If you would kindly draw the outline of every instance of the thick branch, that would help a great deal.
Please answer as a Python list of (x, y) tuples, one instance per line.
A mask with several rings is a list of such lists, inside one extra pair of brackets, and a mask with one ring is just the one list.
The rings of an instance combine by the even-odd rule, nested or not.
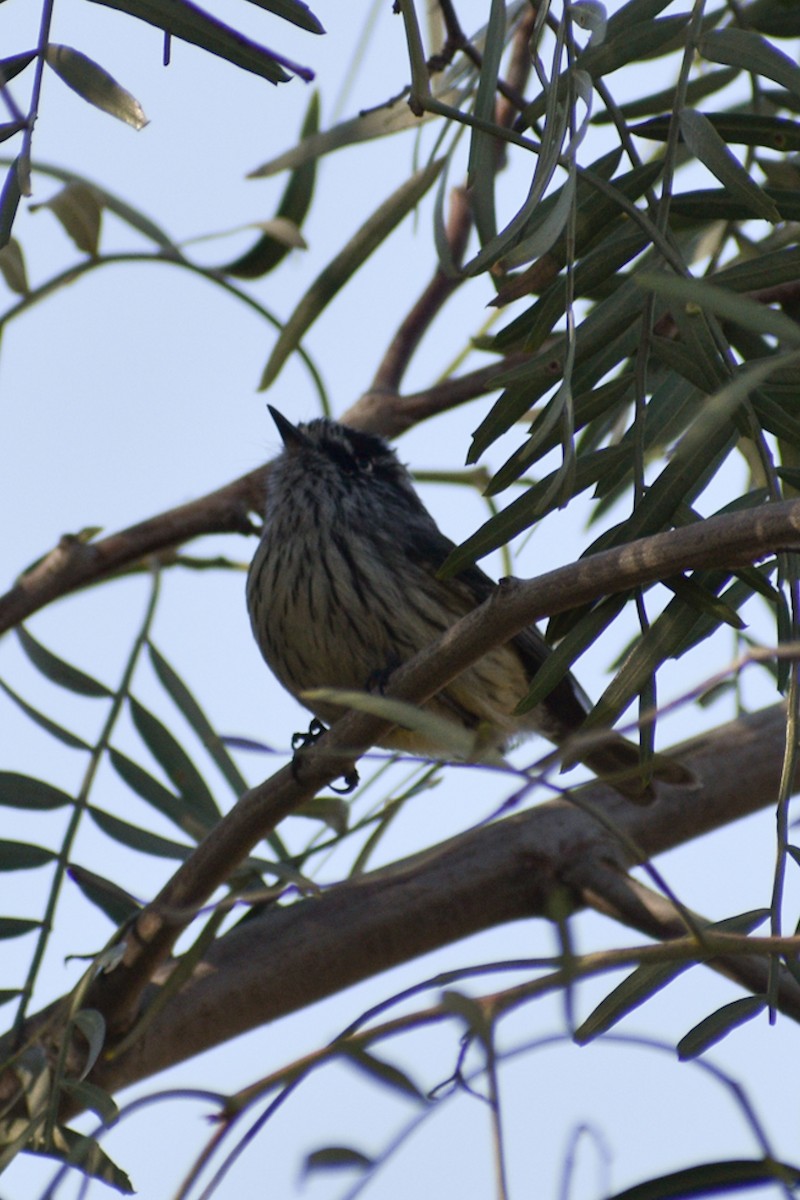
[[(317, 898), (266, 911), (261, 918), (244, 923), (217, 942), (192, 982), (176, 995), (124, 1056), (97, 1069), (94, 1080), (112, 1092), (247, 1030), (272, 1021), (386, 969), (478, 931), (510, 921), (546, 914), (554, 886), (567, 884), (580, 898), (584, 868), (615, 861), (621, 870), (631, 863), (611, 834), (583, 810), (559, 800), (466, 833), (406, 861), (338, 885)], [(785, 713), (780, 705), (729, 724), (678, 749), (700, 782), (697, 788), (663, 788), (651, 808), (633, 806), (596, 784), (578, 793), (598, 805), (640, 849), (639, 861), (681, 844), (774, 802), (783, 752)], [(685, 932), (678, 923), (671, 929), (650, 915), (639, 920), (629, 911), (625, 921), (657, 937)], [(800, 990), (785, 983), (782, 1006), (800, 1020)]]
[(451, 377), (420, 392), (404, 395), (372, 388), (365, 393), (343, 414), (341, 419), (344, 424), (389, 438), (397, 437), (422, 421), (453, 409), (468, 401), (503, 386), (503, 378), (514, 368), (528, 361), (530, 357), (527, 353), (519, 352), (460, 376)]
[[(434, 695), (493, 646), (505, 642), (533, 620), (694, 568), (744, 565), (777, 548), (793, 548), (800, 544), (800, 500), (717, 518), (601, 553), (530, 582), (500, 587), (490, 600), (456, 624), (432, 645), (394, 673), (385, 692), (388, 696), (420, 703)], [(384, 721), (359, 713), (347, 713), (318, 744), (304, 754), (301, 783), (288, 768), (246, 794), (178, 871), (128, 937), (123, 964), (98, 981), (92, 1001), (105, 1014), (112, 1027), (124, 1028), (134, 1017), (142, 989), (168, 955), (183, 925), (189, 921), (193, 909), (205, 903), (247, 853), (297, 805), (348, 767), (358, 755), (380, 739), (388, 727)], [(175, 918), (175, 910), (185, 910), (182, 919)]]
[[(195, 537), (224, 533), (253, 533), (249, 513), (263, 513), (267, 468), (266, 464), (214, 491), (94, 542), (86, 543), (67, 535), (0, 598), (0, 635), (53, 601), (152, 556), (168, 554)], [(391, 438), (409, 429), (415, 422), (447, 410), (494, 389), (505, 372), (526, 359), (525, 355), (517, 355), (407, 397), (391, 393), (370, 391), (346, 412), (343, 419), (350, 426)]]
[(261, 467), (209, 494), (94, 542), (85, 543), (74, 537), (65, 536), (57, 546), (20, 578), (14, 587), (0, 598), (0, 635), (52, 601), (145, 558), (173, 549), (189, 539), (205, 534), (253, 532), (248, 513), (263, 510), (265, 469)]

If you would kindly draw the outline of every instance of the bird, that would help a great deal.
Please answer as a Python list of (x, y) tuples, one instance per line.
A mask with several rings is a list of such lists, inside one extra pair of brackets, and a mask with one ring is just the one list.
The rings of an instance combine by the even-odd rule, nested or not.
[[(384, 438), (322, 417), (295, 425), (274, 407), (268, 406), (284, 447), (268, 468), (262, 534), (247, 577), (247, 604), (254, 637), (268, 666), (286, 690), (329, 725), (342, 715), (342, 706), (310, 693), (330, 688), (376, 691), (391, 673), (495, 592), (498, 585), (478, 565), (470, 565), (443, 579), (438, 572), (455, 545), (439, 528), (415, 491), (410, 474)], [(544, 700), (527, 712), (516, 712), (535, 675), (553, 651), (533, 623), (506, 643), (494, 647), (424, 704), (424, 710), (475, 734), (475, 745), (501, 752), (521, 737), (536, 731), (557, 745), (579, 733), (591, 705), (573, 674), (566, 674)], [(574, 742), (576, 757), (628, 799), (645, 804), (655, 793), (642, 768), (638, 747), (613, 731)], [(424, 724), (406, 728), (396, 725), (379, 743), (386, 748), (433, 758), (447, 757)], [(658, 754), (654, 773), (676, 783), (684, 779), (678, 762)]]

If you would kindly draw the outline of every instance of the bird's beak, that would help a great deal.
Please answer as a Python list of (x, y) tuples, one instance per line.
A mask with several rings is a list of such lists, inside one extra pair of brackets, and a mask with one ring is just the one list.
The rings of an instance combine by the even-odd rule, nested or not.
[(297, 449), (309, 446), (309, 440), (304, 432), (289, 421), (282, 413), (269, 404), (268, 409), (275, 423), (282, 440), (287, 449)]

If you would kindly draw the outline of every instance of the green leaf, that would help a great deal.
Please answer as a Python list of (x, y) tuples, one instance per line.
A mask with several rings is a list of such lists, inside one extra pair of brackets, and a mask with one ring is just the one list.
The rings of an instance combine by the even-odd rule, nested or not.
[(11, 236), (11, 232), (21, 196), (21, 191), (18, 168), (19, 159), (15, 159), (9, 166), (0, 196), (0, 250), (7, 245)]
[(37, 725), (63, 743), (71, 748), (90, 751), (91, 747), (87, 742), (50, 719), (26, 702), (4, 682), (0, 679), (0, 689)]
[(30, 211), (35, 212), (43, 208), (51, 210), (79, 250), (94, 257), (98, 250), (102, 219), (102, 205), (99, 197), (93, 188), (85, 184), (76, 182), (68, 184), (47, 201), (30, 206)]
[(626, 1016), (655, 995), (694, 964), (690, 962), (678, 963), (670, 962), (662, 964), (649, 964), (638, 967), (600, 1002), (586, 1020), (575, 1030), (574, 1039), (578, 1045), (584, 1045), (606, 1032)]
[(117, 884), (75, 864), (70, 864), (68, 874), (86, 898), (110, 919), (115, 926), (122, 926), (140, 911), (141, 905), (137, 900)]
[[(295, 229), (300, 230), (310, 207), (316, 180), (317, 159), (312, 159), (296, 167), (289, 179), (276, 212), (276, 218), (290, 221)], [(223, 273), (242, 278), (258, 278), (272, 270), (284, 259), (290, 249), (267, 231), (247, 252), (226, 266), (219, 268)], [(313, 92), (300, 133), (300, 144), (317, 134), (319, 123), (319, 93)]]
[(134, 1190), (129, 1178), (102, 1149), (96, 1140), (62, 1125), (58, 1125), (54, 1130), (51, 1144), (45, 1150), (35, 1145), (27, 1147), (28, 1152), (77, 1166), (89, 1177), (99, 1180), (112, 1187), (123, 1194), (133, 1194)]
[(425, 1102), (426, 1096), (407, 1074), (395, 1066), (377, 1057), (362, 1047), (349, 1046), (345, 1044), (341, 1048), (342, 1057), (383, 1085), (397, 1091), (407, 1098)]
[[(467, 177), (467, 185), (470, 189), (470, 202), (481, 246), (490, 241), (497, 232), (494, 189), (495, 178), (499, 163), (497, 138), (485, 130), (474, 127), (471, 132)], [(504, 0), (490, 0), (490, 10), (482, 63), (474, 106), (474, 115), (479, 121), (491, 124), (494, 118), (498, 74), (505, 44), (506, 8)]]
[(194, 809), (181, 797), (174, 794), (141, 766), (114, 748), (109, 748), (109, 757), (112, 765), (118, 774), (132, 790), (154, 808), (165, 816), (197, 842), (209, 831), (211, 824), (207, 822), (200, 822)]
[[(386, 136), (408, 129), (419, 127), (421, 123), (434, 120), (433, 115), (427, 113), (418, 118), (404, 101), (398, 101), (366, 112), (338, 124), (330, 129), (315, 133), (297, 143), (288, 150), (262, 164), (247, 175), (251, 179), (269, 177), (287, 169), (297, 169), (339, 149)], [(463, 94), (450, 88), (434, 94), (440, 102), (458, 107)]]
[[(694, 961), (680, 962), (666, 962), (662, 964), (646, 964), (638, 967), (605, 997), (575, 1033), (575, 1040), (580, 1044), (585, 1044), (610, 1028), (685, 971), (695, 965)], [(719, 932), (748, 934), (770, 915), (767, 909), (749, 911), (707, 926), (708, 933)]]
[(250, 2), (309, 32), (317, 34), (323, 34), (325, 30), (317, 18), (302, 0), (250, 0)]
[(313, 1152), (306, 1157), (303, 1169), (303, 1176), (316, 1171), (336, 1169), (336, 1170), (352, 1168), (363, 1170), (370, 1168), (373, 1164), (373, 1160), (366, 1155), (352, 1148), (340, 1146), (331, 1146)]
[(678, 1042), (677, 1050), (680, 1061), (686, 1061), (699, 1056), (712, 1046), (723, 1039), (735, 1028), (758, 1015), (767, 1008), (767, 997), (755, 995), (742, 997), (725, 1005), (704, 1019), (695, 1026)]
[(705, 116), (696, 110), (684, 109), (680, 115), (680, 127), (683, 140), (695, 157), (706, 166), (726, 188), (730, 195), (749, 206), (753, 216), (762, 218), (776, 224), (782, 219), (774, 203), (750, 176)]
[(94, 1112), (103, 1122), (106, 1127), (112, 1126), (119, 1117), (119, 1109), (111, 1096), (102, 1088), (85, 1080), (64, 1079), (61, 1085), (64, 1091), (75, 1099), (80, 1109)]
[(75, 1013), (71, 1019), (71, 1024), (80, 1031), (88, 1046), (88, 1053), (80, 1076), (81, 1080), (91, 1071), (102, 1051), (106, 1035), (106, 1021), (98, 1009), (84, 1008)]
[[(507, 542), (541, 518), (548, 509), (545, 501), (556, 473), (553, 472), (528, 489), (524, 494), (486, 522), (472, 535), (452, 551), (440, 570), (441, 577), (450, 577)], [(578, 460), (573, 495), (590, 487), (618, 462), (629, 459), (630, 451), (624, 447), (611, 447), (583, 456)]]
[(765, 77), (778, 83), (800, 98), (800, 69), (792, 59), (757, 34), (743, 29), (728, 28), (709, 32), (699, 40), (698, 51), (708, 61), (733, 65), (752, 73), (758, 78)]
[(92, 0), (151, 24), (168, 34), (197, 46), (275, 84), (288, 81), (290, 77), (283, 68), (307, 80), (313, 79), (313, 72), (262, 46), (212, 16), (188, 0), (170, 0), (168, 5), (161, 0)]
[(149, 641), (148, 648), (151, 662), (160, 682), (210, 755), (237, 799), (246, 791), (248, 786), (222, 741), (189, 689), (155, 646)]
[(629, 0), (610, 16), (607, 25), (607, 31), (615, 35), (621, 30), (623, 31), (635, 23), (650, 20), (656, 17), (667, 7), (671, 0)]
[(0, 805), (33, 810), (50, 810), (70, 806), (74, 803), (73, 797), (55, 786), (35, 778), (9, 771), (0, 771)]
[(293, 810), (292, 815), (323, 822), (339, 837), (345, 836), (349, 825), (350, 808), (346, 801), (338, 798), (325, 796), (312, 798)]
[[(180, 250), (164, 231), (149, 218), (93, 181), (61, 167), (37, 161), (35, 168), (36, 172), (59, 180), (66, 184), (81, 184), (91, 189), (104, 209), (114, 214), (161, 248), (167, 256), (178, 260), (182, 258)], [(0, 165), (9, 162), (5, 159), (0, 159)]]
[[(736, 79), (739, 73), (739, 68), (727, 67), (717, 71), (710, 71), (690, 81), (685, 92), (685, 104), (693, 106), (699, 101), (723, 89)], [(660, 113), (665, 110), (670, 111), (676, 106), (676, 87), (672, 85), (667, 88), (640, 99), (634, 100), (618, 105), (618, 112), (626, 118), (636, 118), (653, 113)], [(617, 115), (608, 111), (600, 111), (593, 119), (593, 124), (611, 124)], [(638, 132), (638, 128), (631, 128), (631, 132)], [(667, 121), (671, 118), (656, 118), (657, 121), (662, 119)]]
[(52, 682), (71, 691), (85, 696), (109, 698), (114, 694), (109, 688), (62, 659), (49, 650), (33, 637), (24, 625), (19, 625), (16, 631), (21, 646), (29, 660)]
[[(553, 622), (550, 627), (551, 635), (557, 629), (560, 635), (558, 643), (535, 673), (528, 692), (518, 704), (515, 711), (519, 713), (526, 713), (545, 700), (566, 675), (583, 652), (597, 640), (624, 608), (627, 598), (625, 593), (607, 598), (601, 603), (588, 609), (563, 633), (563, 624), (559, 626)], [(577, 615), (573, 609), (572, 618)], [(568, 614), (559, 614), (563, 618)]]
[(28, 52), (24, 52), (4, 58), (0, 60), (0, 70), (6, 83), (10, 82), (17, 75), (29, 65), (36, 57), (36, 51), (33, 50)]
[(137, 130), (142, 129), (148, 122), (139, 102), (116, 81), (104, 68), (82, 53), (68, 46), (50, 43), (47, 47), (45, 58), (48, 65), (67, 85), (90, 104), (115, 117)]
[[(639, 63), (646, 59), (666, 54), (679, 47), (689, 17), (689, 13), (657, 19), (643, 17), (639, 19), (622, 19), (630, 6), (626, 6), (608, 20), (604, 42), (587, 47), (578, 57), (568, 72), (562, 72), (556, 84), (558, 101), (563, 104), (568, 93), (570, 73), (575, 70), (585, 71), (594, 79), (610, 74), (632, 62)], [(549, 97), (542, 92), (524, 112), (529, 125), (544, 116)], [(661, 3), (657, 11), (666, 7), (666, 3)]]
[[(591, 310), (576, 332), (575, 364), (572, 381), (572, 389), (575, 396), (587, 391), (626, 360), (638, 345), (642, 308), (641, 300), (634, 278), (627, 278), (605, 299)], [(468, 454), (468, 462), (473, 464), (494, 441), (528, 413), (539, 397), (550, 391), (561, 377), (567, 352), (565, 335), (558, 335), (528, 362), (509, 371), (501, 380), (506, 389), (476, 430)], [(505, 468), (501, 468), (491, 486), (490, 495), (498, 488), (497, 479), (503, 479), (506, 484), (518, 476), (516, 470), (504, 475)]]
[(259, 387), (263, 390), (273, 383), (291, 352), (296, 349), (307, 330), (356, 271), (418, 203), (436, 179), (444, 164), (444, 159), (439, 159), (410, 177), (364, 222), (358, 232), (314, 281), (283, 328), (266, 366)]
[[(800, 123), (781, 117), (748, 113), (728, 113), (703, 113), (702, 115), (724, 142), (736, 144), (764, 147), (784, 153), (800, 150)], [(631, 132), (641, 137), (662, 141), (667, 141), (671, 124), (671, 116), (660, 116), (631, 128)]]
[(16, 938), (25, 934), (35, 929), (39, 929), (43, 926), (41, 921), (32, 919), (0, 917), (0, 940)]
[(29, 291), (25, 262), (21, 247), (13, 236), (0, 250), (0, 270), (7, 286), (13, 291), (20, 295), (26, 295)]
[(421, 735), (441, 752), (458, 759), (471, 759), (479, 748), (479, 735), (461, 725), (409, 703), (370, 693), (338, 688), (316, 688), (301, 693), (301, 698), (332, 704), (377, 716)]
[[(725, 189), (699, 189), (691, 192), (674, 194), (669, 207), (674, 214), (699, 222), (704, 226), (719, 220), (744, 220), (751, 217), (750, 209), (737, 198), (730, 196)], [(771, 187), (763, 189), (774, 202), (783, 220), (792, 221), (800, 219), (800, 197), (796, 189)]]
[(691, 1197), (706, 1197), (716, 1194), (725, 1195), (737, 1191), (759, 1187), (764, 1184), (777, 1183), (789, 1187), (796, 1187), (800, 1176), (800, 1168), (772, 1160), (728, 1160), (717, 1162), (711, 1162), (683, 1169), (648, 1181), (608, 1196), (606, 1200), (687, 1200)]
[(128, 823), (94, 806), (89, 806), (89, 814), (100, 829), (114, 840), (127, 847), (152, 856), (181, 861), (185, 861), (193, 851), (194, 847), (174, 842)]
[(26, 843), (4, 840), (0, 840), (0, 871), (4, 872), (33, 869), (46, 865), (57, 859), (57, 854), (46, 848)]
[(654, 291), (657, 295), (674, 303), (702, 308), (751, 330), (786, 341), (792, 345), (800, 345), (800, 325), (784, 314), (745, 296), (735, 294), (723, 287), (697, 279), (681, 279), (665, 273), (641, 272), (635, 277), (639, 286)]
[(130, 707), (134, 725), (153, 756), (162, 768), (182, 797), (194, 807), (199, 818), (205, 823), (215, 824), (219, 819), (220, 813), (209, 787), (183, 748), (158, 718), (132, 697), (130, 697)]

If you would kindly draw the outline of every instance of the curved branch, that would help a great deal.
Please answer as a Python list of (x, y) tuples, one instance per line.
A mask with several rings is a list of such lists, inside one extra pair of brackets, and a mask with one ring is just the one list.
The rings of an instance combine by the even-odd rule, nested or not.
[[(393, 966), (489, 927), (547, 914), (554, 887), (569, 885), (578, 903), (594, 903), (588, 882), (615, 860), (620, 871), (627, 865), (617, 842), (586, 811), (559, 800), (470, 831), (410, 859), (335, 886), (317, 897), (283, 908), (266, 909), (260, 918), (242, 923), (215, 944), (191, 981), (171, 1000), (124, 1055), (98, 1066), (92, 1079), (112, 1092), (242, 1033), (276, 1019)], [(780, 774), (785, 726), (782, 705), (735, 721), (678, 749), (702, 783), (698, 789), (665, 788), (650, 808), (633, 806), (596, 784), (580, 790), (579, 795), (601, 806), (627, 839), (639, 844), (642, 861), (774, 802)], [(666, 919), (650, 906), (621, 913), (607, 904), (610, 915), (654, 937), (672, 937), (686, 933), (671, 909)], [(756, 991), (763, 985), (765, 961), (739, 956), (715, 964)], [(785, 979), (781, 1003), (783, 1010), (800, 1020), (800, 987)]]
[[(533, 581), (499, 586), (493, 596), (393, 674), (386, 688), (386, 696), (422, 704), (495, 645), (503, 643), (538, 618), (699, 567), (742, 566), (772, 551), (800, 546), (800, 500), (710, 519), (686, 528), (634, 542), (549, 573)], [(91, 1002), (103, 1012), (112, 1029), (125, 1029), (135, 1018), (142, 992), (155, 970), (166, 960), (182, 929), (251, 849), (300, 803), (350, 767), (357, 757), (386, 734), (390, 723), (366, 714), (348, 711), (315, 746), (303, 752), (301, 770), (285, 767), (271, 779), (248, 792), (188, 859), (128, 933), (123, 960), (113, 972), (97, 980)]]

